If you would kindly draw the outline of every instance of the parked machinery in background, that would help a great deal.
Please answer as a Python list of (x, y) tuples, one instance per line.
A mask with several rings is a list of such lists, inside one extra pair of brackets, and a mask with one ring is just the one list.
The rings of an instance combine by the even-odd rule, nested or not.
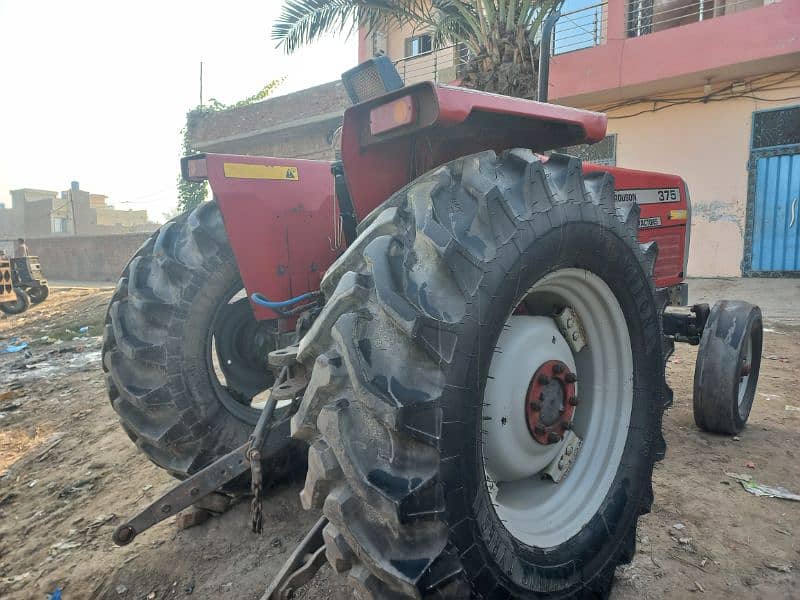
[(27, 256), (10, 259), (12, 275), (15, 288), (21, 289), (29, 296), (31, 304), (37, 304), (43, 302), (49, 295), (49, 290), (48, 283), (43, 274), (39, 258), (35, 256)]
[(11, 262), (15, 259), (8, 259), (3, 254), (0, 258), (0, 311), (6, 314), (13, 315), (19, 314), (26, 311), (31, 305), (31, 299), (25, 291), (16, 285)]

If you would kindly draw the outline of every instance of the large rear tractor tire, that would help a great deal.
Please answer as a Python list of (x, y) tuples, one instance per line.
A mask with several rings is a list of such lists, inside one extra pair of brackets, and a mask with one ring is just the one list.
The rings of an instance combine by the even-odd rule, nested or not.
[(9, 315), (17, 315), (23, 313), (29, 309), (32, 303), (28, 294), (22, 288), (15, 287), (14, 291), (17, 297), (16, 301), (0, 303), (0, 311)]
[(497, 156), (490, 151), (459, 159), (426, 174), (390, 198), (379, 213), (370, 216), (358, 238), (327, 272), (321, 288), (328, 303), (300, 345), (299, 358), (314, 371), (293, 425), (293, 434), (310, 443), (308, 476), (301, 498), (305, 507), (322, 507), (330, 522), (324, 531), (327, 558), (338, 572), (347, 572), (359, 598), (607, 598), (616, 566), (631, 561), (635, 548), (637, 519), (652, 507), (652, 467), (665, 448), (660, 426), (666, 398), (660, 312), (651, 278), (657, 247), (637, 243), (638, 205), (614, 205), (614, 181), (608, 174), (590, 174), (584, 181), (579, 160), (554, 154), (547, 161), (519, 148)]
[[(246, 442), (260, 413), (252, 400), (271, 386), (273, 378), (267, 367), (266, 353), (293, 340), (278, 338), (270, 331), (270, 323), (256, 321), (245, 294), (236, 263), (229, 245), (217, 203), (208, 202), (164, 225), (139, 249), (124, 270), (107, 310), (103, 351), (103, 361), (109, 397), (126, 433), (153, 462), (182, 479)], [(303, 445), (290, 439), (287, 409), (279, 407), (266, 452), (267, 476), (280, 477), (298, 465)]]
[(713, 306), (700, 341), (695, 367), (693, 408), (694, 418), (698, 427), (709, 432), (727, 435), (733, 435), (742, 431), (748, 419), (753, 403), (760, 369), (763, 335), (762, 315), (759, 307), (742, 301), (721, 300)]

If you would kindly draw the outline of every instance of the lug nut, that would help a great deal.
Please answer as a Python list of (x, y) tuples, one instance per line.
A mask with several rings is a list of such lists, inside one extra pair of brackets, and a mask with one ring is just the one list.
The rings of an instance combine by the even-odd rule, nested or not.
[(545, 427), (541, 424), (537, 424), (534, 429), (534, 433), (537, 435), (543, 435), (546, 431)]
[(570, 372), (566, 374), (564, 379), (566, 383), (574, 383), (578, 380), (575, 374)]
[(550, 432), (548, 435), (547, 439), (549, 443), (555, 443), (561, 440), (561, 436), (555, 432)]
[(561, 363), (557, 363), (553, 365), (552, 371), (554, 375), (556, 375), (560, 374), (564, 371), (564, 367)]
[(531, 410), (536, 411), (540, 411), (542, 407), (541, 403), (537, 401), (532, 401), (529, 406)]
[(540, 375), (538, 379), (538, 383), (542, 385), (546, 385), (550, 382), (550, 378), (543, 374), (541, 375)]
[(571, 396), (569, 399), (569, 404), (572, 406), (577, 406), (579, 403), (578, 397), (576, 396)]

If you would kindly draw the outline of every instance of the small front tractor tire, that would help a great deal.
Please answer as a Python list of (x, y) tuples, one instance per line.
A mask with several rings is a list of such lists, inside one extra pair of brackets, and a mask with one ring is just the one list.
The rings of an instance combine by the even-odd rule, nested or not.
[[(183, 479), (246, 442), (261, 411), (249, 405), (256, 392), (270, 388), (272, 377), (264, 357), (254, 352), (254, 335), (261, 323), (255, 320), (247, 298), (238, 299), (243, 286), (218, 207), (212, 200), (164, 225), (139, 249), (125, 269), (109, 304), (104, 332), (103, 361), (109, 398), (125, 432), (154, 463)], [(265, 477), (281, 478), (303, 461), (304, 447), (289, 437), (289, 421), (284, 409), (278, 409), (265, 453)], [(221, 379), (216, 371), (219, 367), (225, 374)]]
[[(554, 155), (544, 161), (528, 150), (511, 150), (499, 157), (489, 151), (455, 160), (424, 175), (389, 199), (327, 273), (321, 287), (327, 304), (300, 345), (299, 359), (314, 371), (293, 425), (293, 435), (310, 442), (308, 475), (301, 498), (305, 508), (320, 507), (330, 522), (324, 532), (327, 557), (337, 571), (346, 572), (361, 599), (438, 598), (606, 598), (616, 566), (633, 558), (638, 517), (651, 509), (653, 463), (663, 451), (661, 424), (666, 389), (661, 327), (652, 276), (656, 247), (637, 243), (638, 205), (614, 206), (614, 178), (601, 172), (582, 177), (580, 160)], [(566, 443), (581, 438), (584, 449)]]
[(49, 294), (49, 287), (46, 285), (42, 285), (40, 286), (32, 287), (28, 289), (28, 294), (33, 304), (38, 304), (42, 302), (48, 298)]
[(763, 335), (762, 315), (759, 307), (742, 301), (723, 300), (715, 304), (711, 310), (699, 344), (695, 367), (693, 408), (695, 423), (699, 428), (712, 433), (735, 435), (744, 428), (753, 404), (760, 369)]
[(6, 314), (13, 315), (17, 315), (23, 313), (29, 309), (32, 303), (30, 296), (21, 288), (15, 287), (14, 290), (17, 296), (16, 301), (0, 303), (0, 311)]

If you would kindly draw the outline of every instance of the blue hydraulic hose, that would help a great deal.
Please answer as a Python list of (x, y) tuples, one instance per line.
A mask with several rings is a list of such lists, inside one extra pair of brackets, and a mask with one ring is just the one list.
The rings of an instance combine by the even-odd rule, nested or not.
[(288, 307), (304, 300), (312, 298), (318, 294), (315, 292), (309, 292), (284, 301), (271, 301), (258, 292), (251, 294), (251, 300), (258, 305), (273, 309), (280, 309)]

